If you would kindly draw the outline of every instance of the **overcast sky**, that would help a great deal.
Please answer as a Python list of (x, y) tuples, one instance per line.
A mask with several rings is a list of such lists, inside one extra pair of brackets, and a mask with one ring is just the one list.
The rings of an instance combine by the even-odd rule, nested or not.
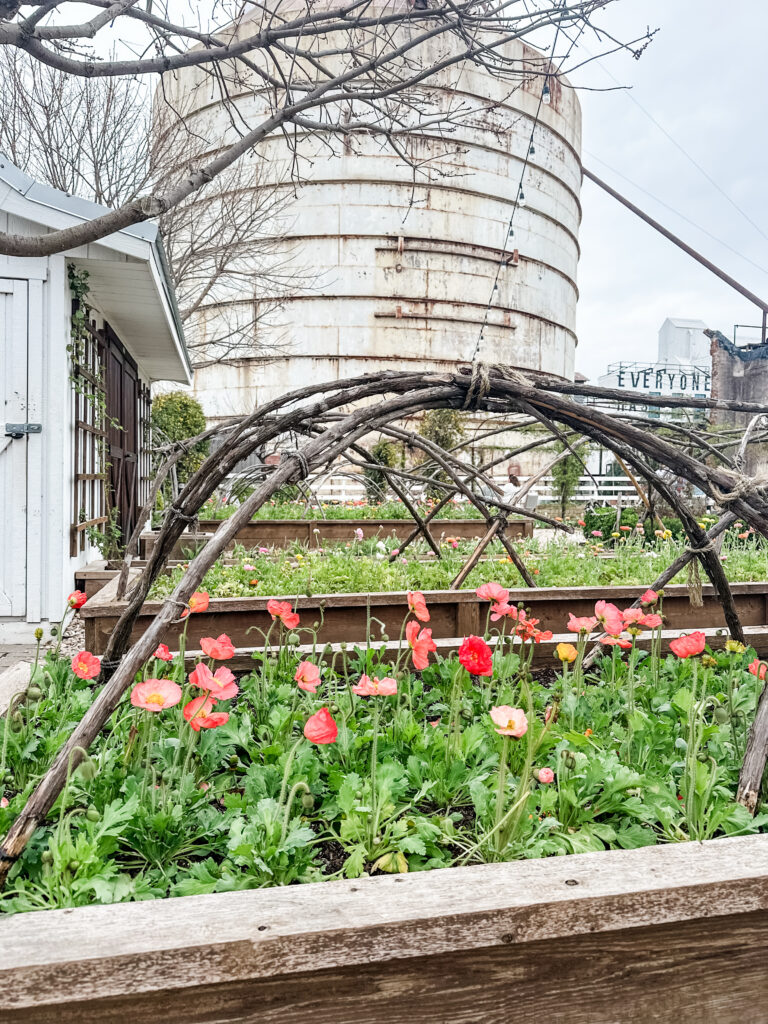
[[(583, 92), (583, 163), (758, 295), (768, 297), (768, 273), (748, 264), (743, 256), (768, 269), (768, 201), (766, 197), (766, 74), (765, 41), (768, 36), (768, 3), (764, 0), (619, 0), (602, 14), (601, 23), (625, 40), (637, 35), (649, 25), (660, 30), (639, 61), (626, 54), (615, 55), (574, 76), (578, 84), (613, 87), (612, 75), (632, 92)], [(731, 337), (734, 323), (760, 324), (760, 315), (756, 308), (587, 181), (583, 182), (577, 368), (594, 380), (610, 360), (655, 360), (658, 328), (668, 315), (700, 319)], [(753, 227), (641, 110), (631, 97), (644, 107), (760, 229)], [(681, 218), (680, 214), (729, 245), (734, 253)], [(585, 41), (591, 52), (600, 52), (594, 37)], [(645, 196), (635, 184), (657, 198)]]

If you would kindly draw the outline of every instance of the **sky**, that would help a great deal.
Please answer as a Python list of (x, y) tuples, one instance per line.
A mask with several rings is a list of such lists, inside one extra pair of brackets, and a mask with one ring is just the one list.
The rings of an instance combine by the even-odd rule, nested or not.
[[(639, 61), (624, 53), (607, 57), (574, 75), (575, 84), (597, 90), (614, 89), (616, 82), (631, 88), (617, 91), (582, 91), (583, 129), (582, 163), (759, 296), (768, 299), (768, 201), (765, 187), (768, 146), (765, 117), (767, 81), (764, 48), (768, 30), (768, 2), (760, 0), (618, 0), (599, 17), (599, 23), (623, 41), (638, 37), (647, 27), (660, 29)], [(759, 325), (761, 314), (754, 306), (586, 180), (582, 192), (583, 215), (580, 244), (577, 369), (594, 381), (610, 361), (654, 361), (658, 329), (667, 316), (698, 319), (732, 337), (734, 323)], [(724, 196), (676, 146), (675, 142), (726, 192)], [(594, 36), (585, 43), (593, 54), (604, 50)], [(726, 195), (758, 226), (757, 230), (729, 201)], [(674, 142), (642, 111), (640, 105), (665, 129)], [(767, 269), (760, 271), (743, 257)]]

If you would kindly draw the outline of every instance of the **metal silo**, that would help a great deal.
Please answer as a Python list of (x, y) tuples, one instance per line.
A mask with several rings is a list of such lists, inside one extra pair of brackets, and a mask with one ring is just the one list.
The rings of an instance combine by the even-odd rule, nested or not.
[[(575, 91), (556, 78), (550, 78), (550, 102), (541, 104), (543, 55), (520, 42), (506, 44), (505, 55), (540, 73), (504, 82), (471, 63), (458, 64), (420, 85), (420, 99), (427, 109), (460, 112), (447, 135), (420, 128), (410, 140), (410, 155), (423, 172), (415, 175), (410, 164), (374, 135), (309, 134), (299, 142), (299, 179), (283, 245), (307, 271), (307, 286), (292, 288), (274, 325), (285, 345), (277, 359), (247, 358), (197, 371), (194, 388), (212, 418), (244, 412), (292, 388), (384, 368), (444, 371), (472, 358), (484, 322), (479, 358), (573, 378), (577, 289), (581, 115)], [(211, 153), (234, 136), (233, 109), (252, 125), (265, 105), (262, 92), (245, 71), (232, 76), (229, 107), (223, 107), (209, 79), (194, 68), (166, 78), (165, 94), (186, 111), (193, 130), (207, 139)], [(259, 188), (285, 188), (291, 153), (284, 135), (274, 134), (258, 148)], [(525, 160), (524, 199), (516, 212), (504, 267), (498, 270)], [(255, 294), (244, 281), (242, 294), (230, 296), (232, 302), (270, 302), (273, 296)], [(204, 318), (221, 316), (221, 303), (204, 314)]]

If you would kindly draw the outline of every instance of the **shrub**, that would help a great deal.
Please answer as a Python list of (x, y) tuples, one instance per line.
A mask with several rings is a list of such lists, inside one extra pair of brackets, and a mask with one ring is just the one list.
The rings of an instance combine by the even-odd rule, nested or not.
[[(386, 479), (382, 471), (370, 468), (366, 468), (363, 473), (367, 501), (372, 504), (378, 503), (384, 500), (386, 493)], [(386, 467), (393, 467), (397, 464), (398, 454), (397, 446), (392, 442), (381, 437), (370, 449), (370, 461)]]
[[(190, 395), (179, 391), (175, 391), (155, 397), (152, 404), (151, 421), (155, 444), (186, 440), (203, 432), (206, 428), (206, 419), (200, 403)], [(177, 464), (177, 476), (180, 484), (185, 484), (203, 462), (210, 449), (210, 441), (203, 441), (193, 446), (188, 453), (182, 456)], [(164, 460), (159, 456), (155, 461), (157, 466)]]

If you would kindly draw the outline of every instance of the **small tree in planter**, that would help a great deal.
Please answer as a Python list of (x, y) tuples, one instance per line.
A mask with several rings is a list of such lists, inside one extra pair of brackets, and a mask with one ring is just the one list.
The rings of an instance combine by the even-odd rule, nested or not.
[[(551, 470), (553, 486), (553, 490), (560, 505), (560, 513), (562, 518), (566, 517), (567, 509), (575, 494), (582, 473), (583, 465), (582, 459), (573, 455), (569, 455), (553, 465)], [(562, 442), (556, 442), (554, 451), (559, 452), (565, 451), (565, 447)]]
[[(190, 395), (179, 391), (175, 391), (155, 397), (152, 404), (151, 423), (155, 443), (179, 442), (194, 437), (205, 431), (206, 423), (204, 412), (199, 402)], [(179, 485), (186, 483), (202, 464), (210, 449), (210, 442), (206, 440), (193, 445), (189, 451), (179, 459), (176, 465), (176, 474)]]

